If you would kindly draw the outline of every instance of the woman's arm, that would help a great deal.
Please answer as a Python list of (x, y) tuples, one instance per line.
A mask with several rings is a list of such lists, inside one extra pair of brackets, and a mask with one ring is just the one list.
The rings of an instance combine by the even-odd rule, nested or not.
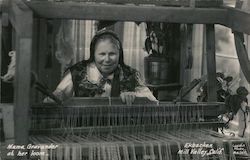
[[(62, 80), (54, 91), (53, 94), (61, 100), (63, 101), (73, 96), (74, 91), (73, 86), (72, 77), (70, 72), (67, 72), (63, 79)], [(50, 98), (48, 97), (44, 99), (45, 104), (46, 103), (51, 102), (55, 102)]]
[(138, 72), (137, 71), (135, 76), (136, 76), (137, 85), (135, 89), (136, 98), (137, 97), (147, 97), (149, 100), (154, 101), (158, 101), (154, 96), (150, 90), (145, 84), (141, 77), (141, 74)]
[(142, 80), (141, 76), (139, 72), (136, 72), (135, 74), (135, 78), (136, 82), (135, 91), (133, 92), (122, 92), (120, 96), (122, 100), (125, 104), (126, 101), (126, 104), (131, 105), (134, 101), (136, 96), (137, 97), (145, 97), (152, 101), (154, 101), (158, 102), (158, 101), (154, 96), (147, 86), (146, 86)]

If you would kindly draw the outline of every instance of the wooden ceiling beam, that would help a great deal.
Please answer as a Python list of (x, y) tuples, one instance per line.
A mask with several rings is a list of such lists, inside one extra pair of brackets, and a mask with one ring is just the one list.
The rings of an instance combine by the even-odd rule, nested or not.
[(97, 20), (108, 20), (131, 21), (149, 21), (160, 22), (183, 23), (211, 24), (217, 23), (216, 24), (220, 23), (224, 24), (226, 19), (227, 11), (226, 9), (216, 8), (207, 8), (171, 7), (156, 6), (128, 5), (108, 4), (104, 4), (71, 2), (36, 2), (26, 2), (29, 7), (39, 16), (46, 18), (59, 19), (74, 19)]
[(228, 27), (239, 32), (242, 32), (250, 35), (250, 13), (248, 13), (238, 9), (228, 7), (212, 8), (200, 8), (180, 7), (176, 7), (137, 5), (102, 4), (103, 3), (91, 3), (69, 2), (59, 2), (25, 1), (27, 4), (38, 16), (51, 19), (72, 19), (95, 20), (102, 20), (125, 21), (140, 21), (147, 22), (145, 21), (158, 22), (181, 23), (204, 24), (220, 24)]

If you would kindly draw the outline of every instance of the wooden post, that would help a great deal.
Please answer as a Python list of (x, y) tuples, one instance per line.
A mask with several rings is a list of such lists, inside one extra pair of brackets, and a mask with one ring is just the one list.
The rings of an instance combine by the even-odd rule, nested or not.
[[(46, 62), (46, 58), (48, 49), (48, 45), (47, 30), (47, 20), (43, 18), (39, 18), (38, 23), (39, 21), (38, 28), (40, 28), (36, 31), (38, 31), (37, 36), (37, 48), (36, 59), (33, 60), (36, 61), (37, 68), (36, 73), (37, 73), (39, 78), (42, 82), (46, 82), (48, 85), (48, 74), (44, 68)], [(37, 100), (40, 101), (42, 100), (44, 96), (40, 93), (35, 93), (38, 95)]]
[(15, 142), (18, 144), (24, 144), (28, 143), (28, 133), (29, 125), (28, 127), (29, 122), (28, 117), (29, 104), (30, 82), (30, 71), (31, 49), (31, 38), (25, 38), (21, 37), (17, 39), (18, 44), (17, 45), (17, 59), (16, 64), (15, 95), (14, 104), (15, 108), (14, 112), (15, 122)]
[(11, 22), (16, 32), (16, 51), (17, 55), (16, 60), (16, 70), (14, 86), (15, 87), (14, 102), (14, 120), (15, 144), (25, 145), (28, 144), (28, 138), (29, 120), (28, 115), (30, 95), (30, 88), (31, 62), (32, 44), (33, 16), (32, 12), (22, 1), (12, 0), (10, 4), (10, 9), (9, 13)]
[(0, 107), (1, 110), (2, 108), (3, 117), (3, 121), (4, 127), (3, 125), (5, 138), (7, 140), (13, 139), (14, 137), (14, 121), (13, 110), (14, 108), (12, 104), (1, 104)]
[(181, 31), (181, 61), (180, 59), (181, 66), (181, 70), (180, 83), (184, 85), (189, 85), (189, 84), (191, 81), (191, 71), (193, 63), (192, 46), (193, 26), (189, 24), (182, 24)]
[[(2, 66), (2, 38), (0, 41), (0, 75), (3, 75), (1, 74)], [(2, 37), (2, 15), (0, 15), (0, 37)], [(3, 81), (0, 81), (0, 104), (2, 102), (2, 98), (1, 100), (2, 94), (1, 92), (2, 88), (2, 83), (1, 82)]]
[(180, 29), (181, 30), (180, 34), (181, 40), (180, 38), (181, 42), (180, 40), (181, 45), (180, 52), (181, 56), (180, 54), (180, 84), (182, 85), (186, 85), (184, 84), (185, 82), (184, 78), (186, 74), (184, 73), (186, 73), (185, 70), (185, 61), (186, 49), (187, 51), (186, 46), (187, 35), (186, 32), (186, 24), (181, 24)]
[[(202, 55), (203, 49), (203, 38), (204, 28), (202, 24), (194, 24), (191, 31), (192, 35), (192, 63), (192, 68), (190, 74), (191, 82), (195, 82), (194, 79), (202, 78), (202, 61), (203, 53)], [(200, 86), (197, 84), (194, 89), (191, 90), (189, 94), (190, 98), (188, 99), (193, 102), (197, 101), (198, 94), (197, 90)], [(188, 85), (195, 84), (197, 83), (192, 83)]]
[(216, 68), (215, 51), (215, 29), (213, 24), (209, 24), (207, 25), (206, 26), (206, 42), (207, 60), (207, 69), (208, 81), (207, 85), (208, 91), (208, 102), (216, 102), (217, 100), (217, 91), (216, 74)]

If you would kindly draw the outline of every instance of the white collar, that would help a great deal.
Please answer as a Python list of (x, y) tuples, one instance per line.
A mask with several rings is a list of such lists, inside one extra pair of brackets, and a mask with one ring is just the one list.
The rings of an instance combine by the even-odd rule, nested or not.
[[(88, 80), (93, 83), (99, 83), (102, 78), (104, 78), (103, 76), (98, 69), (95, 64), (96, 63), (91, 62), (93, 63), (88, 64), (87, 68), (88, 68), (87, 70)], [(114, 73), (111, 74), (107, 77), (104, 79), (108, 79), (112, 81), (114, 77)]]

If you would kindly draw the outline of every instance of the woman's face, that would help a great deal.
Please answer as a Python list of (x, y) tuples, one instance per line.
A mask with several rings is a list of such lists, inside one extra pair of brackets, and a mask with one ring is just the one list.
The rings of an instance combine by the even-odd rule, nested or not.
[(100, 71), (103, 76), (107, 76), (113, 73), (116, 68), (117, 68), (119, 61), (119, 50), (116, 45), (115, 45), (108, 39), (106, 39), (98, 42), (95, 47), (95, 63), (99, 71)]

